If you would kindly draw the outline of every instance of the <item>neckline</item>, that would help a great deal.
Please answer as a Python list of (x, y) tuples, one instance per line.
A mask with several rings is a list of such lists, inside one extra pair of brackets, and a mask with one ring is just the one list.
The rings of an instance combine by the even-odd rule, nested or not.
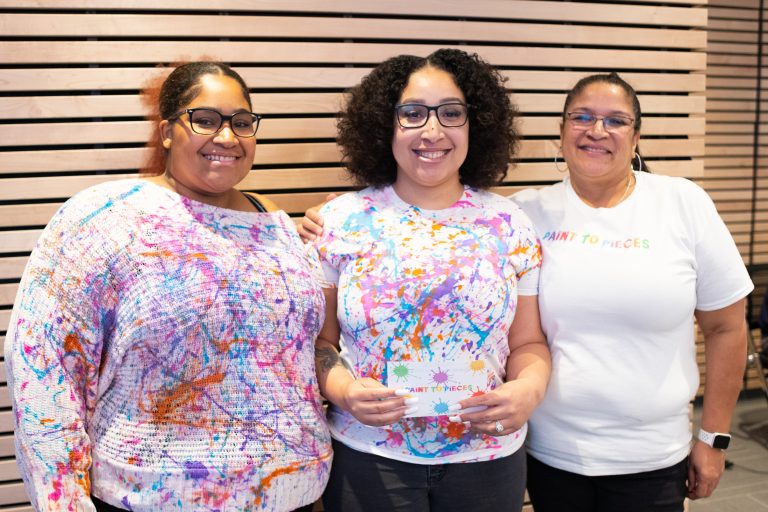
[(618, 202), (611, 206), (593, 206), (583, 199), (573, 186), (570, 176), (566, 177), (564, 181), (566, 189), (575, 201), (584, 208), (590, 211), (611, 211), (620, 208), (624, 205), (632, 202), (637, 192), (641, 186), (641, 179), (639, 179), (639, 171), (632, 170), (627, 179), (631, 181), (627, 187), (624, 194)]
[(229, 208), (214, 205), (193, 199), (181, 194), (174, 190), (163, 186), (152, 181), (142, 178), (132, 178), (139, 182), (165, 192), (171, 197), (183, 202), (189, 203), (195, 206), (196, 209), (207, 209), (224, 213), (235, 214), (256, 215), (276, 213), (280, 211), (276, 212), (271, 212), (267, 211), (263, 212), (255, 211), (248, 211)]
[(468, 185), (463, 185), (463, 191), (459, 198), (449, 206), (439, 209), (430, 209), (417, 206), (407, 202), (398, 195), (393, 185), (389, 185), (387, 188), (392, 197), (394, 202), (404, 209), (414, 209), (424, 213), (438, 215), (442, 212), (447, 212), (453, 210), (456, 205), (461, 202), (466, 200), (470, 189)]

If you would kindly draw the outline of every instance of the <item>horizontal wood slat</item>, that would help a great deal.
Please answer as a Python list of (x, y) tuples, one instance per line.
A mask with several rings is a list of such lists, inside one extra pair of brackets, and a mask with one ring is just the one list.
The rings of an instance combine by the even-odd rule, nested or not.
[[(171, 62), (206, 55), (225, 61), (237, 61), (247, 54), (252, 62), (272, 63), (283, 62), (289, 63), (310, 62), (362, 64), (381, 61), (396, 54), (417, 52), (425, 55), (448, 45), (430, 45), (394, 44), (318, 43), (282, 42), (157, 41), (147, 45), (132, 41), (108, 41), (27, 41), (23, 42), (7, 41), (0, 47), (0, 60), (6, 64), (29, 64), (140, 63)], [(546, 62), (549, 66), (609, 69), (620, 68), (630, 62), (635, 69), (656, 69), (660, 67), (685, 71), (702, 70), (706, 69), (706, 57), (702, 53), (679, 51), (613, 50), (595, 59), (594, 50), (575, 48), (510, 47), (462, 45), (462, 50), (481, 53), (490, 63), (501, 66), (522, 66), (532, 62)]]
[[(443, 16), (457, 16), (471, 18), (471, 14), (481, 13), (481, 17), (502, 18), (516, 18), (522, 15), (527, 19), (543, 21), (562, 21), (594, 23), (608, 23), (702, 27), (706, 25), (706, 10), (675, 7), (639, 6), (612, 4), (610, 9), (604, 8), (606, 4), (575, 2), (501, 0), (473, 0), (470, 13), (463, 1), (422, 0), (416, 3), (406, 0), (389, 0), (386, 5), (386, 13), (392, 15), (412, 15), (421, 16), (439, 12)], [(238, 0), (219, 0), (214, 6), (205, 0), (167, 0), (161, 4), (163, 10), (178, 9), (182, 10), (243, 11), (311, 12), (320, 10), (325, 13), (358, 14), (381, 14), (381, 7), (374, 3), (360, 2), (356, 0), (336, 0), (324, 3), (321, 10), (314, 0), (261, 0), (257, 3)], [(120, 9), (159, 9), (157, 2), (150, 0), (80, 0), (67, 2), (67, 8), (108, 9), (112, 11)], [(1, 0), (0, 8), (60, 8), (61, 4), (56, 0)], [(686, 4), (706, 4), (705, 0)]]

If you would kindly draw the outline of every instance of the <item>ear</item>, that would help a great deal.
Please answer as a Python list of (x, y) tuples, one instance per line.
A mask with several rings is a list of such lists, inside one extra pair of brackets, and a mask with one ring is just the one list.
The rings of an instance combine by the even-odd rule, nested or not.
[(633, 154), (636, 153), (637, 149), (637, 145), (639, 144), (639, 140), (641, 136), (640, 132), (638, 130), (633, 136), (632, 144), (633, 146), (633, 151), (632, 149)]
[(172, 124), (167, 120), (162, 120), (159, 124), (159, 135), (161, 140), (162, 146), (166, 149), (171, 149), (172, 133)]

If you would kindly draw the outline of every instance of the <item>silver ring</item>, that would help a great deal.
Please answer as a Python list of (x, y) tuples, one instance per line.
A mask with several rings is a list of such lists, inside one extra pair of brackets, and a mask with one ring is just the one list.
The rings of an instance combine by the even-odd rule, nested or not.
[(504, 427), (499, 419), (495, 423), (495, 430), (498, 434), (499, 433), (503, 432), (504, 428)]

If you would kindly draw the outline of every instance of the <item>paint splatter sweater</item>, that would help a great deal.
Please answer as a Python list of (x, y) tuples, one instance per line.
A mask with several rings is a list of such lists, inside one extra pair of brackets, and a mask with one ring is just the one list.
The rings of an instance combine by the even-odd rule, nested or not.
[(290, 510), (316, 501), (326, 484), (331, 459), (330, 438), (323, 416), (314, 369), (313, 343), (325, 313), (321, 290), (311, 277), (313, 264), (306, 255), (286, 213), (239, 212), (195, 202), (144, 180), (126, 180), (102, 184), (80, 193), (63, 206), (45, 230), (31, 256), (20, 285), (5, 348), (15, 416), (17, 457), (27, 489), (38, 510), (93, 510), (89, 495), (130, 510), (209, 510), (213, 511)]
[[(316, 243), (322, 262), (327, 286), (338, 286), (338, 315), (341, 332), (341, 356), (358, 377), (371, 377), (391, 387), (399, 387), (397, 380), (387, 375), (387, 362), (431, 362), (441, 369), (458, 362), (485, 374), (489, 389), (504, 382), (509, 351), (508, 335), (515, 313), (518, 295), (537, 295), (541, 257), (540, 246), (530, 220), (513, 201), (492, 193), (468, 188), (452, 207), (440, 210), (425, 210), (403, 202), (390, 186), (341, 196), (323, 207), (324, 234)], [(332, 406), (329, 417), (332, 436), (353, 449), (407, 462), (433, 464), (488, 460), (514, 453), (524, 442), (526, 427), (513, 434), (497, 437), (474, 433), (461, 423), (449, 422), (447, 414), (404, 419), (381, 429), (360, 424), (351, 414)], [(455, 373), (438, 382), (461, 385), (467, 374)]]

